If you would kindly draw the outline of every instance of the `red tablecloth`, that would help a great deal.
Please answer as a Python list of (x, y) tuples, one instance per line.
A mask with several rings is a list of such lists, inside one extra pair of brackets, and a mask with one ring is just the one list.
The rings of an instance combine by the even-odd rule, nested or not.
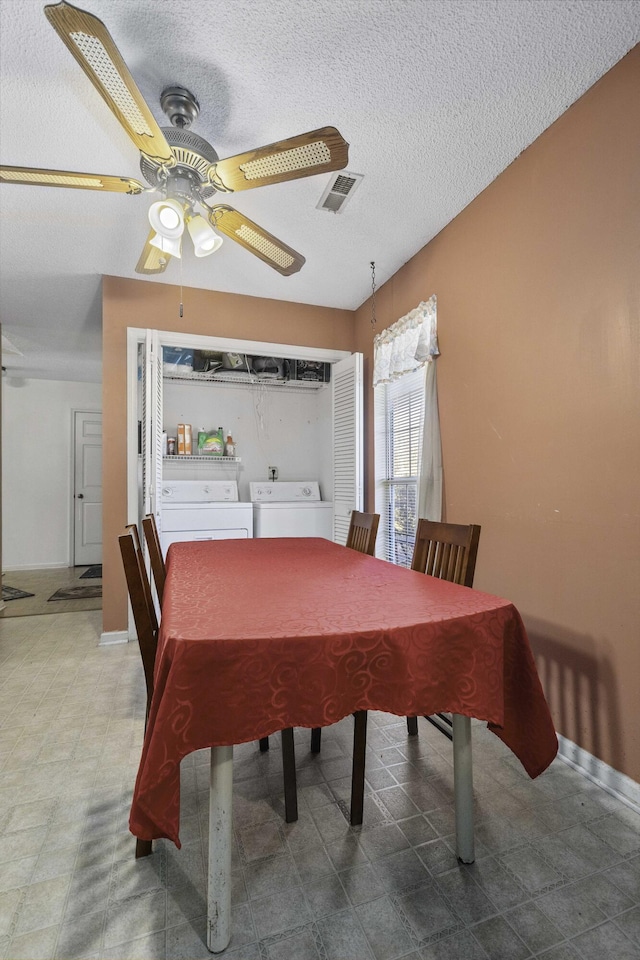
[(557, 739), (521, 619), (514, 605), (503, 599), (410, 571), (321, 539), (285, 538), (175, 543), (170, 547), (155, 675), (155, 688), (130, 817), (130, 831), (140, 839), (170, 838), (179, 846), (180, 760), (195, 749), (253, 741), (288, 727), (322, 727), (361, 709), (383, 710), (401, 716), (453, 712), (483, 719), (516, 755), (532, 778), (549, 766), (557, 751)]

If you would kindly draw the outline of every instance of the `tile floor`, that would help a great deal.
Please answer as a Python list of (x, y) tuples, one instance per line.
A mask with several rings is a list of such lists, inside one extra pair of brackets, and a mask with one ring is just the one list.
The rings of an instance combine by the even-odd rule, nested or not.
[[(349, 791), (351, 719), (325, 731), (320, 758), (309, 755), (309, 731), (297, 731), (300, 820), (295, 825), (284, 824), (279, 738), (272, 736), (270, 753), (261, 755), (255, 743), (236, 748), (233, 877), (233, 939), (224, 960), (523, 960), (534, 956), (554, 960), (629, 960), (640, 957), (640, 816), (558, 761), (533, 783), (502, 744), (479, 724), (474, 725), (477, 860), (473, 866), (458, 866), (453, 850), (451, 745), (422, 720), (419, 738), (407, 740), (405, 721), (389, 715), (371, 714), (364, 828), (350, 828), (346, 818)], [(205, 851), (207, 839), (208, 752), (191, 755), (183, 764), (182, 850), (158, 841), (153, 856), (136, 862), (127, 817), (143, 732), (143, 682), (137, 644), (98, 647), (100, 612), (10, 619), (0, 623), (0, 957), (22, 960), (29, 958), (205, 958)]]

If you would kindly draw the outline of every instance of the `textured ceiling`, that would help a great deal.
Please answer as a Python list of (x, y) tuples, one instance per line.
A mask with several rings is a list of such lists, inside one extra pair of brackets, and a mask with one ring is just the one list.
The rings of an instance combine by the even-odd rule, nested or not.
[[(640, 35), (640, 4), (633, 0), (287, 0), (87, 0), (81, 5), (104, 21), (159, 123), (168, 124), (158, 105), (161, 89), (176, 82), (194, 91), (202, 110), (193, 128), (225, 157), (331, 123), (351, 143), (348, 168), (365, 179), (341, 215), (315, 210), (329, 175), (245, 191), (232, 198), (232, 205), (307, 257), (301, 273), (286, 279), (227, 239), (218, 253), (199, 261), (189, 252), (169, 265), (161, 282), (353, 309), (371, 293), (370, 260), (375, 260), (377, 283), (382, 283), (448, 223), (524, 149), (637, 42)], [(0, 187), (0, 317), (4, 332), (24, 356), (6, 355), (3, 361), (13, 375), (92, 381), (101, 379), (100, 275), (131, 277), (147, 233), (149, 197), (6, 185)], [(0, 0), (0, 163), (140, 177), (137, 152), (43, 15), (43, 4), (34, 0)]]

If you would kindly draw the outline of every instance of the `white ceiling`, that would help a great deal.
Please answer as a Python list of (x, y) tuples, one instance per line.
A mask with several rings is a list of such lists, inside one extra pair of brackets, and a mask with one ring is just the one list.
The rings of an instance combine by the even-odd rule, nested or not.
[[(218, 254), (198, 260), (189, 252), (169, 265), (160, 282), (353, 309), (371, 294), (370, 260), (380, 285), (446, 225), (524, 149), (636, 43), (640, 35), (640, 4), (635, 0), (249, 0), (86, 0), (80, 4), (104, 21), (159, 123), (168, 125), (158, 103), (164, 86), (185, 85), (197, 95), (202, 111), (192, 130), (208, 139), (222, 158), (326, 125), (335, 125), (350, 144), (348, 169), (365, 177), (343, 213), (336, 215), (315, 210), (329, 175), (244, 191), (229, 202), (308, 258), (300, 273), (286, 279), (227, 238)], [(101, 379), (101, 274), (136, 278), (134, 267), (148, 232), (149, 197), (7, 185), (0, 187), (0, 317), (4, 333), (24, 356), (5, 354), (3, 364), (15, 375), (89, 381)], [(47, 21), (40, 0), (0, 0), (0, 163), (140, 177), (137, 151)]]

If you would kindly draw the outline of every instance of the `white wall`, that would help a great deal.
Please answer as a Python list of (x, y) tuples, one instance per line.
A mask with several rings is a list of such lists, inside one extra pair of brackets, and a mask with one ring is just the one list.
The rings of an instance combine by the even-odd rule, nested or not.
[[(299, 390), (286, 386), (230, 385), (222, 383), (197, 383), (164, 380), (163, 421), (169, 436), (176, 436), (177, 422), (191, 423), (196, 444), (198, 430), (203, 427), (209, 430), (222, 426), (226, 433), (231, 433), (237, 446), (237, 454), (242, 460), (238, 474), (240, 500), (249, 500), (249, 481), (268, 480), (268, 466), (277, 466), (279, 480), (316, 480), (320, 482), (322, 499), (332, 499), (332, 472), (331, 387), (327, 386), (314, 390)], [(236, 478), (235, 468), (196, 463), (164, 464), (164, 479)]]
[(99, 411), (102, 405), (102, 384), (15, 378), (4, 376), (2, 380), (2, 463), (3, 473), (2, 496), (2, 561), (4, 570), (68, 566), (71, 562), (72, 484), (72, 409)]

